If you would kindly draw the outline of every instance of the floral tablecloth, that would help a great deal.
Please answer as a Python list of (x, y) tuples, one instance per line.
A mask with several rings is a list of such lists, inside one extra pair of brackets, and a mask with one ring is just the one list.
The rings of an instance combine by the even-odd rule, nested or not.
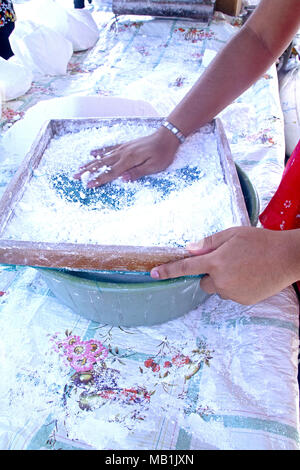
[[(36, 269), (1, 265), (0, 270), (0, 372), (0, 449), (299, 449), (299, 418), (297, 372), (298, 337), (298, 303), (292, 287), (251, 308), (212, 296), (199, 308), (176, 320), (152, 327), (129, 328), (113, 327), (88, 321), (60, 303), (52, 294)], [(150, 102), (159, 115), (166, 115), (185, 93), (205, 68), (213, 56), (240, 26), (219, 14), (207, 25), (187, 21), (121, 17), (116, 21), (110, 10), (110, 3), (93, 1), (93, 15), (99, 26), (100, 38), (93, 49), (73, 55), (66, 76), (41, 77), (22, 98), (4, 104), (1, 125), (0, 189), (1, 193), (19, 165), (42, 120), (53, 116), (58, 98), (93, 95), (114, 96)], [(258, 190), (262, 209), (274, 192), (280, 179), (284, 163), (283, 122), (277, 86), (276, 70), (273, 66), (257, 83), (221, 114), (234, 158), (248, 174)], [(61, 109), (56, 117), (64, 117)]]

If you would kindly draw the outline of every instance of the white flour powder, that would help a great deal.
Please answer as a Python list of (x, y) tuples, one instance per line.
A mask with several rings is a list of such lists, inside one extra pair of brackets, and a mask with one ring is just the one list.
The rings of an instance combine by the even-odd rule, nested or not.
[(118, 144), (151, 133), (152, 129), (143, 124), (114, 124), (111, 128), (104, 127), (87, 129), (54, 138), (46, 150), (39, 166), (27, 187), (21, 200), (16, 208), (14, 216), (3, 237), (13, 239), (46, 242), (61, 242), (107, 244), (145, 246), (183, 246), (190, 241), (196, 241), (209, 234), (232, 226), (237, 223), (232, 212), (232, 203), (229, 189), (224, 181), (218, 154), (216, 138), (213, 134), (197, 134), (190, 136), (177, 152), (175, 160), (169, 168), (158, 175), (147, 177), (142, 181), (125, 183), (120, 179), (99, 189), (86, 190), (86, 182), (90, 175), (85, 175), (82, 182), (73, 180), (73, 174), (77, 172), (79, 166), (92, 159), (89, 152), (93, 149)]

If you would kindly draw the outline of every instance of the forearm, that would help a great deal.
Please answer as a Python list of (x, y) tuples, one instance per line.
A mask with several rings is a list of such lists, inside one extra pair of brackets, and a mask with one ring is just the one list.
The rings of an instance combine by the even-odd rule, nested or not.
[[(288, 8), (296, 5), (295, 0), (286, 0), (287, 3), (279, 0), (262, 0), (262, 4), (244, 26), (222, 50), (195, 84), (189, 92), (168, 117), (169, 121), (187, 135), (211, 120), (255, 82), (275, 61), (292, 39), (299, 25), (300, 2), (298, 2), (296, 11), (289, 11), (283, 19), (280, 13), (280, 6), (284, 11), (284, 6)], [(278, 36), (271, 32), (272, 28), (278, 31)], [(264, 17), (264, 23), (260, 18)]]
[(168, 117), (168, 120), (182, 131), (186, 136), (211, 120), (248, 88), (251, 84), (255, 82), (274, 61), (275, 59), (261, 42), (256, 35), (251, 29), (245, 26), (230, 42), (215, 59), (184, 98)]
[(300, 280), (300, 229), (296, 229), (292, 230), (288, 230), (281, 232), (282, 236), (282, 243), (281, 247), (282, 253), (280, 257), (282, 266), (282, 274), (286, 276), (292, 283)]

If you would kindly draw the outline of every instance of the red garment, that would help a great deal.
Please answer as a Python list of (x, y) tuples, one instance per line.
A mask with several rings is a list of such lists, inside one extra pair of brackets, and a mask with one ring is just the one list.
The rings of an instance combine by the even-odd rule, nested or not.
[[(289, 159), (283, 174), (279, 187), (268, 205), (259, 218), (262, 225), (265, 229), (280, 230), (287, 230), (300, 228), (300, 140)], [(300, 280), (297, 283), (298, 290), (300, 291)]]
[(300, 140), (289, 159), (285, 169), (279, 186), (275, 194), (259, 218), (264, 228), (275, 230), (286, 230), (300, 228)]

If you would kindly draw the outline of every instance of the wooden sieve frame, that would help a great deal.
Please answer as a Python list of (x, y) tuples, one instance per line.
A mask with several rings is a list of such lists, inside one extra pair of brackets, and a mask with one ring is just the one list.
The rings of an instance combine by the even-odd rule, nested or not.
[[(62, 243), (33, 242), (22, 240), (14, 240), (1, 238), (8, 224), (14, 215), (14, 211), (42, 158), (45, 151), (53, 137), (94, 127), (111, 126), (115, 124), (134, 122), (143, 123), (154, 130), (158, 128), (165, 119), (160, 118), (136, 117), (125, 118), (121, 116), (111, 118), (99, 118), (53, 119), (46, 122), (41, 129), (17, 172), (8, 185), (0, 201), (0, 263), (2, 264), (52, 268), (79, 271), (122, 271), (149, 272), (153, 267), (190, 256), (184, 248), (107, 245)], [(236, 225), (244, 225), (249, 226), (250, 222), (239, 180), (225, 133), (221, 121), (217, 118), (197, 131), (201, 133), (211, 133), (216, 134), (219, 156), (225, 182), (231, 191), (232, 209), (236, 219)]]

